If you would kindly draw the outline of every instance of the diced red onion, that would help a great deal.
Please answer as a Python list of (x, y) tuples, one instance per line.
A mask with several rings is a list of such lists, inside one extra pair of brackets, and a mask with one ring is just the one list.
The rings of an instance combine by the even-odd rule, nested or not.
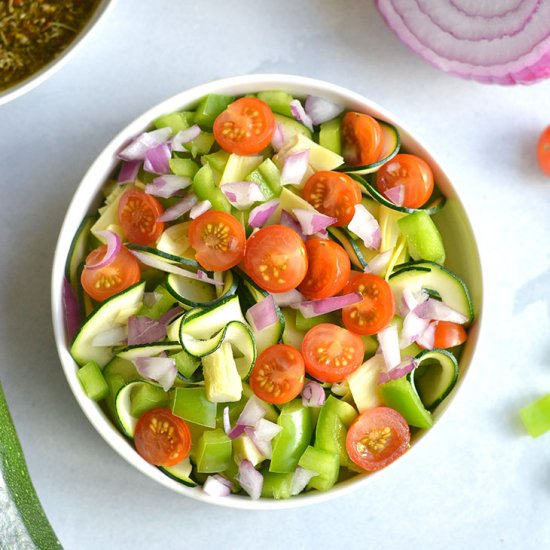
[(144, 377), (152, 380), (158, 382), (165, 391), (168, 391), (173, 385), (176, 378), (177, 372), (176, 364), (174, 358), (164, 357), (143, 357), (132, 360), (139, 374)]
[(82, 323), (82, 313), (79, 302), (67, 278), (64, 278), (63, 282), (62, 297), (62, 301), (64, 314), (65, 326), (68, 340), (72, 340)]
[(297, 306), (297, 307), (305, 318), (309, 318), (335, 311), (363, 300), (362, 294), (354, 292), (340, 296), (336, 296), (324, 299), (316, 300), (304, 301)]
[(245, 427), (249, 427), (253, 428), (259, 420), (265, 416), (266, 410), (255, 396), (250, 397), (238, 418), (235, 425), (229, 434), (230, 438), (234, 439), (243, 433)]
[(446, 321), (461, 324), (465, 324), (468, 320), (468, 318), (441, 301), (429, 298), (414, 309), (419, 318), (440, 321)]
[(365, 273), (372, 273), (378, 275), (382, 275), (386, 270), (394, 250), (393, 248), (385, 251), (378, 254), (371, 260), (368, 263), (364, 270)]
[(179, 305), (176, 305), (165, 313), (158, 319), (159, 323), (163, 324), (167, 326), (168, 326), (173, 319), (179, 315), (184, 311)]
[(397, 326), (392, 324), (388, 326), (377, 334), (379, 343), (387, 370), (390, 370), (400, 364), (401, 358)]
[(161, 222), (165, 222), (172, 221), (176, 220), (188, 212), (197, 204), (198, 200), (195, 194), (189, 194), (179, 201), (165, 210), (162, 215), (157, 218), (157, 221)]
[(161, 144), (156, 147), (150, 149), (145, 153), (144, 170), (151, 173), (162, 174), (168, 174), (170, 171), (169, 161), (171, 157), (171, 152), (170, 147), (166, 144)]
[(252, 209), (249, 215), (248, 223), (250, 227), (257, 228), (262, 227), (275, 211), (279, 205), (280, 202), (279, 199), (274, 199), (260, 204)]
[(309, 380), (304, 386), (301, 393), (302, 395), (302, 402), (303, 406), (308, 407), (319, 407), (323, 405), (325, 401), (326, 397), (324, 390), (321, 384), (315, 381)]
[(215, 280), (206, 276), (203, 272), (194, 273), (179, 267), (178, 266), (151, 255), (134, 250), (130, 250), (139, 261), (144, 264), (159, 270), (181, 276), (199, 280), (215, 285), (223, 286), (224, 282)]
[(402, 292), (402, 296), (401, 300), (403, 305), (402, 312), (404, 317), (408, 312), (413, 311), (421, 304), (425, 302), (429, 297), (428, 293), (424, 289), (414, 292), (409, 288), (405, 287)]
[(395, 380), (401, 378), (409, 373), (413, 370), (418, 366), (418, 362), (412, 357), (408, 357), (402, 361), (399, 365), (387, 371), (380, 371), (378, 378), (378, 384), (382, 384), (387, 382), (391, 380)]
[(203, 200), (196, 204), (196, 205), (192, 207), (189, 215), (191, 219), (194, 219), (198, 217), (207, 211), (211, 209), (212, 206), (210, 201), (208, 200)]
[(313, 124), (312, 120), (305, 110), (301, 103), (298, 99), (295, 99), (290, 102), (290, 108), (291, 112), (297, 121), (305, 125), (309, 130), (313, 131)]
[(229, 412), (229, 408), (227, 405), (223, 410), (223, 422), (224, 430), (227, 435), (229, 435), (231, 431), (231, 426)]
[(329, 226), (337, 222), (337, 219), (314, 211), (298, 208), (294, 208), (293, 213), (296, 217), (301, 227), (302, 233), (305, 235), (312, 235), (320, 231), (324, 230)]
[(231, 494), (231, 487), (220, 479), (220, 477), (232, 485), (230, 481), (217, 474), (207, 477), (202, 487), (204, 492), (209, 495), (215, 497), (223, 497), (227, 496)]
[(348, 226), (348, 229), (362, 239), (366, 247), (369, 248), (379, 250), (381, 243), (381, 236), (380, 227), (376, 218), (361, 204), (357, 204), (355, 207), (355, 213)]
[(272, 138), (271, 144), (274, 150), (279, 151), (283, 147), (284, 143), (284, 136), (281, 123), (276, 122)]
[(272, 455), (272, 439), (281, 431), (282, 427), (277, 424), (261, 418), (253, 428), (249, 427), (250, 426), (245, 427), (245, 432), (262, 455), (267, 459), (271, 459)]
[(421, 341), (424, 334), (428, 328), (430, 323), (429, 320), (419, 318), (413, 310), (406, 314), (404, 318), (400, 341), (400, 348), (404, 348), (415, 342)]
[(302, 232), (301, 226), (297, 220), (290, 214), (285, 210), (282, 209), (279, 224), (288, 227), (292, 229), (301, 236), (302, 240), (306, 240), (305, 236)]
[(291, 496), (296, 496), (304, 490), (311, 479), (319, 474), (318, 473), (304, 468), (298, 465), (292, 477), (291, 482), (290, 492)]
[(180, 131), (171, 139), (171, 147), (172, 151), (183, 152), (187, 150), (183, 146), (183, 144), (191, 142), (199, 136), (201, 132), (201, 128), (196, 124), (186, 129)]
[(123, 344), (126, 340), (127, 334), (127, 328), (123, 326), (115, 326), (99, 333), (94, 336), (91, 343), (92, 347), (111, 347), (117, 345)]
[(435, 333), (435, 329), (437, 325), (437, 322), (431, 322), (427, 327), (416, 339), (416, 343), (420, 346), (426, 349), (433, 349), (434, 347)]
[(404, 201), (405, 197), (405, 185), (398, 185), (388, 189), (383, 193), (391, 202), (398, 206), (403, 206)]
[(237, 476), (237, 480), (241, 486), (251, 498), (255, 500), (260, 498), (263, 485), (263, 477), (261, 473), (257, 471), (249, 460), (245, 459), (240, 462), (238, 469), (239, 471)]
[(149, 149), (156, 147), (167, 142), (170, 137), (172, 132), (171, 128), (167, 127), (148, 132), (142, 133), (121, 151), (116, 155), (122, 160), (129, 161), (144, 160)]
[(123, 161), (117, 180), (119, 184), (131, 183), (135, 181), (139, 173), (142, 164), (142, 160), (136, 160), (134, 161)]
[(296, 306), (300, 303), (304, 301), (304, 297), (297, 289), (293, 289), (287, 292), (279, 293), (272, 293), (275, 302), (279, 307)]
[(166, 325), (158, 321), (145, 316), (136, 316), (134, 315), (129, 317), (128, 322), (128, 345), (138, 345), (162, 341), (167, 335)]
[(255, 331), (258, 332), (269, 326), (275, 324), (278, 320), (274, 297), (270, 294), (269, 295), (249, 308), (246, 314), (247, 319)]
[(550, 76), (550, 34), (548, 24), (550, 20), (550, 2), (537, 0), (512, 0), (496, 2), (480, 2), (476, 0), (441, 2), (437, 0), (424, 0), (413, 2), (406, 0), (377, 0), (378, 8), (389, 26), (408, 47), (438, 68), (462, 77), (487, 83), (510, 84), (529, 84)]
[(281, 185), (285, 185), (290, 184), (299, 185), (307, 172), (309, 157), (309, 149), (305, 149), (305, 150), (289, 155), (285, 161), (282, 169), (280, 181)]
[(318, 125), (335, 118), (341, 114), (344, 110), (344, 106), (329, 101), (324, 98), (317, 96), (308, 95), (305, 104), (305, 110), (313, 124)]
[(85, 269), (90, 270), (94, 270), (101, 269), (110, 264), (121, 250), (122, 244), (120, 236), (115, 232), (108, 230), (97, 231), (97, 235), (105, 239), (107, 247), (105, 254), (101, 260), (94, 264), (85, 263)]
[(154, 179), (152, 183), (145, 186), (145, 192), (152, 195), (164, 198), (169, 198), (175, 195), (180, 191), (187, 188), (192, 184), (192, 178), (173, 175), (163, 175)]
[(257, 182), (252, 182), (243, 181), (241, 182), (234, 182), (222, 184), (220, 188), (231, 204), (239, 209), (246, 209), (256, 202), (265, 201), (265, 197)]

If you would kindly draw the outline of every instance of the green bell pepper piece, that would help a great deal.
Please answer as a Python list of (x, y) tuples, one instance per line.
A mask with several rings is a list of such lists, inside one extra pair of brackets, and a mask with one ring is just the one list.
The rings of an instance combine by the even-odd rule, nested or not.
[(90, 361), (78, 370), (77, 376), (87, 396), (95, 401), (101, 400), (108, 396), (109, 392), (109, 387), (100, 367), (96, 362)]
[(205, 128), (211, 129), (217, 116), (225, 110), (229, 104), (231, 104), (235, 99), (234, 97), (217, 94), (209, 94), (202, 99), (198, 105), (195, 113), (194, 122)]
[(430, 412), (425, 409), (415, 389), (406, 377), (402, 377), (385, 383), (380, 386), (381, 394), (385, 405), (394, 409), (402, 415), (410, 426), (421, 428), (430, 428), (433, 424), (433, 418)]
[(217, 430), (205, 431), (200, 438), (197, 445), (196, 456), (196, 463), (197, 471), (201, 473), (212, 473), (221, 472), (228, 468), (232, 460), (232, 441), (222, 429), (215, 429)]
[(187, 421), (207, 427), (215, 428), (216, 422), (217, 404), (209, 401), (206, 396), (206, 390), (202, 387), (185, 388), (177, 387), (174, 392), (172, 404), (172, 410), (173, 414)]
[(286, 92), (279, 90), (270, 90), (257, 93), (257, 98), (265, 102), (271, 109), (275, 113), (290, 117), (294, 117), (290, 108), (290, 103), (294, 98)]
[(185, 144), (184, 145), (185, 149), (190, 152), (193, 158), (197, 157), (199, 155), (203, 155), (209, 153), (211, 149), (215, 142), (213, 134), (203, 131), (193, 140)]
[(144, 383), (134, 390), (132, 392), (130, 403), (130, 414), (135, 417), (138, 418), (148, 411), (159, 407), (164, 408), (168, 405), (169, 399), (169, 394), (160, 387), (148, 383)]
[(328, 313), (309, 318), (304, 317), (302, 313), (298, 310), (296, 310), (295, 325), (298, 330), (306, 332), (315, 326), (322, 323), (330, 323), (334, 324), (338, 322), (338, 316), (333, 313)]
[(209, 200), (213, 209), (222, 210), (227, 212), (231, 212), (231, 205), (217, 184), (214, 172), (209, 164), (206, 164), (198, 170), (193, 180), (193, 190), (200, 200)]
[(313, 472), (317, 472), (319, 474), (313, 477), (307, 486), (321, 491), (325, 491), (331, 488), (337, 482), (339, 471), (339, 457), (337, 453), (328, 451), (318, 448), (309, 446), (305, 451), (299, 460), (298, 465)]
[(160, 116), (153, 122), (154, 126), (158, 129), (166, 127), (170, 127), (172, 130), (172, 136), (179, 132), (188, 128), (193, 124), (195, 114), (192, 112), (183, 112), (175, 112)]
[(196, 357), (189, 354), (186, 350), (182, 349), (182, 350), (175, 354), (171, 356), (175, 361), (177, 370), (180, 374), (187, 379), (191, 378), (201, 364), (200, 360)]
[(293, 472), (287, 473), (275, 473), (267, 471), (262, 473), (264, 479), (262, 489), (261, 496), (265, 498), (284, 499), (290, 498), (291, 494), (291, 484), (294, 473)]
[(176, 304), (176, 300), (168, 291), (163, 284), (158, 284), (155, 288), (153, 292), (158, 295), (160, 295), (154, 306), (148, 307), (144, 304), (136, 315), (139, 316), (146, 316), (152, 319), (157, 320), (166, 313)]
[(550, 430), (550, 394), (548, 394), (531, 404), (525, 407), (520, 410), (520, 416), (523, 423), (529, 434), (533, 437), (537, 437)]
[(229, 153), (223, 150), (219, 150), (219, 151), (202, 156), (201, 161), (203, 165), (209, 164), (212, 169), (217, 172), (221, 174), (224, 170), (229, 158)]
[(188, 177), (193, 178), (199, 169), (199, 165), (194, 160), (186, 158), (174, 157), (169, 162), (171, 172), (175, 175), (183, 177)]
[(319, 144), (324, 147), (341, 156), (342, 150), (342, 143), (341, 118), (336, 118), (320, 125), (319, 138)]

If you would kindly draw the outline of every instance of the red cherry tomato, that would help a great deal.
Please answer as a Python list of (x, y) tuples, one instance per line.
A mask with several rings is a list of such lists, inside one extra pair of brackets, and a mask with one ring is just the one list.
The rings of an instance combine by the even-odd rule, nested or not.
[(390, 189), (402, 186), (404, 194), (401, 206), (409, 208), (419, 208), (429, 199), (433, 191), (434, 185), (432, 170), (426, 162), (417, 156), (408, 154), (399, 154), (381, 166), (377, 173), (377, 186), (379, 191), (384, 194)]
[(204, 268), (214, 271), (223, 271), (235, 266), (241, 261), (244, 255), (246, 237), (243, 226), (236, 218), (226, 212), (215, 210), (208, 210), (191, 222), (189, 229), (189, 242), (196, 252), (195, 258)]
[(366, 114), (354, 112), (348, 112), (342, 120), (343, 155), (346, 162), (351, 165), (365, 165), (373, 163), (379, 160), (383, 146), (383, 135), (379, 123), (373, 118)]
[(548, 126), (542, 133), (539, 139), (537, 153), (538, 162), (541, 169), (547, 176), (550, 176), (550, 126)]
[(163, 209), (160, 203), (152, 196), (139, 189), (131, 189), (124, 192), (119, 202), (118, 211), (119, 221), (126, 237), (128, 241), (142, 245), (149, 245), (155, 243), (160, 236), (164, 229), (164, 223), (156, 221), (158, 217), (162, 215)]
[(467, 337), (467, 333), (462, 325), (445, 321), (439, 321), (436, 326), (434, 340), (434, 348), (442, 348), (444, 349), (460, 345), (466, 341)]
[(291, 346), (283, 344), (276, 344), (265, 349), (258, 357), (249, 377), (249, 382), (252, 390), (256, 396), (265, 401), (275, 404), (285, 403), (295, 398), (301, 392), (304, 385), (305, 373), (304, 361), (299, 351)]
[(139, 419), (135, 427), (134, 441), (137, 452), (149, 463), (159, 466), (172, 466), (180, 462), (189, 455), (192, 441), (189, 428), (184, 420), (174, 415), (171, 411), (161, 408), (157, 408), (144, 413)]
[(280, 225), (273, 225), (262, 228), (251, 236), (247, 242), (244, 260), (246, 272), (258, 286), (270, 292), (285, 292), (296, 288), (303, 280), (307, 272), (308, 262), (305, 244), (298, 233), (288, 227)]
[(351, 460), (357, 465), (367, 471), (377, 471), (387, 466), (405, 453), (409, 446), (410, 438), (410, 430), (404, 418), (396, 411), (387, 407), (376, 407), (366, 410), (354, 420), (348, 431), (346, 439), (346, 449)]
[(336, 243), (330, 240), (314, 238), (309, 240), (305, 243), (308, 259), (308, 270), (306, 275), (299, 287), (299, 291), (306, 297), (310, 299), (318, 299), (327, 298), (335, 295), (340, 292), (347, 283), (349, 278), (351, 266), (349, 257), (344, 249)]
[(343, 294), (358, 292), (363, 296), (363, 301), (342, 308), (342, 320), (345, 327), (354, 332), (363, 335), (373, 335), (386, 327), (393, 317), (395, 312), (395, 304), (392, 290), (385, 279), (377, 275), (365, 273), (354, 276), (343, 290)]
[(352, 179), (348, 174), (329, 171), (320, 171), (313, 174), (307, 181), (302, 192), (302, 197), (313, 206), (318, 211), (326, 215), (337, 218), (336, 226), (345, 226), (350, 222), (355, 212), (354, 206), (360, 203), (362, 198), (360, 188), (357, 182)]
[(214, 136), (221, 148), (228, 152), (243, 155), (258, 153), (267, 147), (271, 142), (275, 126), (275, 121), (273, 113), (267, 104), (259, 99), (250, 97), (246, 97), (237, 100), (229, 105), (215, 120), (213, 127)]
[(302, 343), (302, 353), (305, 363), (306, 372), (315, 378), (323, 382), (340, 382), (357, 369), (362, 363), (364, 355), (364, 344), (361, 337), (337, 325), (326, 323), (322, 323), (311, 328), (306, 334)]
[[(110, 263), (101, 268), (95, 269), (87, 269), (85, 264), (81, 274), (81, 284), (86, 293), (93, 299), (101, 302), (134, 284), (140, 280), (140, 270), (139, 263), (133, 254), (127, 250), (126, 246), (122, 246), (120, 250)], [(89, 253), (86, 259), (86, 264), (91, 265), (99, 263), (104, 257), (107, 250), (107, 245), (103, 245)]]

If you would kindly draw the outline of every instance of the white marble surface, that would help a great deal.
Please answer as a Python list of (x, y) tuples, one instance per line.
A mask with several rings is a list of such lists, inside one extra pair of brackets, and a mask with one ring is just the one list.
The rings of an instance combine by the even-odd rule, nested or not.
[[(403, 47), (385, 27), (370, 1), (350, 0), (268, 2), (264, 0), (218, 1), (121, 0), (80, 52), (63, 70), (30, 94), (0, 108), (0, 182), (2, 194), (0, 244), (0, 374), (36, 487), (51, 521), (66, 549), (263, 548), (373, 548), (384, 549), (541, 548), (550, 545), (550, 434), (531, 441), (518, 422), (517, 409), (550, 389), (550, 181), (538, 172), (534, 158), (537, 135), (550, 121), (550, 81), (532, 87), (498, 88), (455, 79), (430, 67)], [(254, 72), (275, 72), (301, 74), (337, 82), (367, 96), (394, 112), (418, 132), (447, 168), (468, 207), (484, 261), (486, 289), (484, 329), (470, 378), (442, 422), (415, 452), (417, 456), (349, 496), (310, 508), (277, 512), (244, 512), (205, 506), (168, 491), (130, 467), (104, 443), (80, 411), (65, 380), (56, 354), (50, 322), (49, 283), (55, 241), (68, 201), (89, 164), (114, 135), (140, 112), (178, 91), (215, 78)]]

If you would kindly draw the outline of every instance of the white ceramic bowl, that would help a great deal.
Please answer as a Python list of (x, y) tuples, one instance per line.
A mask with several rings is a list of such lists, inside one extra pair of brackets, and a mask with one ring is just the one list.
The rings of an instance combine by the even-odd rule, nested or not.
[(115, 0), (101, 0), (96, 7), (94, 12), (88, 21), (76, 36), (62, 52), (39, 70), (31, 74), (26, 78), (20, 82), (0, 92), (0, 105), (4, 104), (28, 92), (36, 87), (52, 75), (58, 70), (68, 61), (72, 58), (90, 32), (108, 12), (114, 4)]
[[(94, 162), (80, 184), (68, 209), (60, 234), (54, 258), (52, 280), (52, 309), (55, 338), (62, 365), (72, 391), (85, 414), (104, 439), (126, 460), (140, 471), (167, 487), (181, 494), (203, 501), (236, 508), (257, 509), (271, 509), (295, 507), (320, 502), (367, 485), (372, 475), (378, 476), (390, 472), (405, 460), (414, 460), (414, 450), (421, 440), (441, 422), (440, 417), (452, 402), (467, 376), (479, 336), (482, 299), (482, 277), (479, 255), (473, 232), (465, 210), (448, 177), (430, 153), (396, 117), (360, 95), (333, 84), (308, 78), (284, 75), (248, 75), (211, 82), (183, 92), (159, 104), (140, 116), (117, 135)], [(448, 199), (443, 211), (437, 214), (437, 222), (446, 245), (447, 259), (446, 264), (463, 278), (470, 289), (476, 314), (460, 363), (461, 376), (453, 391), (435, 413), (435, 426), (417, 437), (410, 451), (390, 466), (375, 474), (359, 476), (338, 484), (327, 493), (312, 492), (285, 500), (262, 499), (254, 501), (245, 496), (232, 495), (228, 497), (216, 498), (207, 495), (199, 488), (189, 488), (173, 480), (145, 461), (137, 454), (128, 440), (119, 432), (97, 404), (85, 396), (76, 375), (77, 367), (69, 352), (62, 307), (62, 286), (65, 264), (72, 238), (84, 216), (98, 208), (100, 190), (117, 163), (115, 154), (129, 139), (143, 131), (159, 116), (173, 111), (192, 108), (205, 94), (216, 93), (238, 95), (270, 89), (283, 89), (297, 96), (318, 95), (343, 105), (348, 109), (364, 112), (393, 123), (400, 129), (403, 148), (425, 159), (432, 167), (437, 184)]]

